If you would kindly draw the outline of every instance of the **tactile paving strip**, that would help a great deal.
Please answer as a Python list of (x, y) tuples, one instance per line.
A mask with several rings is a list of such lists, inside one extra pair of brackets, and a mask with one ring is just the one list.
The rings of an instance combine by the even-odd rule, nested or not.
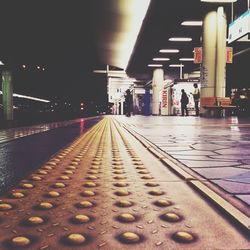
[[(0, 233), (1, 249), (106, 249), (110, 250), (117, 249), (206, 249), (210, 248), (229, 249), (245, 248), (249, 246), (247, 240), (224, 219), (185, 184), (170, 172), (127, 133), (109, 118), (105, 118), (86, 133), (62, 150), (43, 166), (25, 179), (15, 188), (1, 198), (0, 209)], [(203, 230), (206, 225), (207, 230)]]

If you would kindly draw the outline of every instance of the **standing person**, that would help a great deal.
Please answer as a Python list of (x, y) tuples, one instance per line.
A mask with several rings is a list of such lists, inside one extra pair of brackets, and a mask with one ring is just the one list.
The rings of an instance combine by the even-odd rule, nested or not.
[(199, 116), (199, 108), (200, 94), (198, 86), (195, 82), (193, 85), (194, 89), (192, 94), (194, 99), (195, 108), (196, 114), (196, 116)]
[(188, 112), (187, 105), (189, 102), (188, 96), (187, 95), (185, 91), (184, 90), (183, 88), (181, 91), (182, 93), (180, 103), (181, 101), (181, 112), (183, 117), (184, 115), (184, 111), (186, 112), (186, 116), (188, 116)]
[(125, 104), (126, 110), (125, 115), (129, 117), (131, 116), (132, 99), (132, 97), (131, 93), (129, 89), (126, 90), (125, 99)]

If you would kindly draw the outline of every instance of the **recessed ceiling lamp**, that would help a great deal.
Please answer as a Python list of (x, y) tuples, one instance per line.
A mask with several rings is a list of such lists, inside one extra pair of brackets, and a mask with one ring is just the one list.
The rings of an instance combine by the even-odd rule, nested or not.
[(204, 2), (219, 3), (230, 3), (238, 1), (236, 0), (201, 0), (199, 1)]
[(153, 58), (153, 61), (169, 61), (171, 59), (169, 58)]
[(170, 40), (168, 41), (176, 41), (179, 42), (177, 41), (183, 42), (188, 41), (192, 41), (192, 38), (186, 37), (173, 37), (168, 39)]
[(182, 64), (170, 64), (169, 67), (184, 67), (184, 65)]
[(179, 61), (194, 61), (194, 58), (180, 58)]
[(179, 53), (179, 50), (177, 49), (162, 49), (158, 52), (163, 53)]
[(148, 67), (163, 67), (163, 65), (161, 64), (148, 64)]
[(181, 24), (181, 25), (186, 26), (202, 26), (203, 22), (201, 21), (183, 21)]

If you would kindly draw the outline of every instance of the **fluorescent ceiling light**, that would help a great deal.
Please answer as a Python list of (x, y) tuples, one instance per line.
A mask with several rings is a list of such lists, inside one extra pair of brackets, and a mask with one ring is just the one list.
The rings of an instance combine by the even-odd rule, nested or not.
[(161, 64), (148, 64), (148, 67), (163, 67), (163, 65)]
[(186, 26), (202, 26), (203, 22), (201, 21), (183, 21), (181, 24), (181, 25)]
[(162, 49), (158, 52), (163, 53), (179, 53), (179, 50), (177, 49)]
[(184, 67), (184, 65), (182, 64), (170, 64), (169, 67)]
[(201, 0), (201, 2), (205, 2), (218, 3), (230, 3), (238, 1), (236, 0)]
[(179, 61), (194, 61), (194, 58), (180, 58)]
[(168, 41), (192, 41), (192, 38), (186, 37), (173, 37), (168, 39), (170, 40)]
[(1, 61), (0, 60), (0, 65), (4, 65), (5, 64)]
[(171, 59), (169, 58), (153, 58), (153, 61), (169, 61)]

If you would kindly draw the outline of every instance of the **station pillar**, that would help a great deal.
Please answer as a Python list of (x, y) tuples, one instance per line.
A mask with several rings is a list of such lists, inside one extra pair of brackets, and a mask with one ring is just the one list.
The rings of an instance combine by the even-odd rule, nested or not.
[(147, 86), (145, 90), (144, 101), (144, 115), (149, 116), (150, 114), (150, 88), (148, 87)]
[[(225, 97), (226, 73), (226, 29), (227, 31), (226, 16), (223, 7), (219, 6), (217, 10), (211, 11), (207, 13), (205, 17), (203, 22), (202, 43), (203, 51), (202, 55), (201, 78), (201, 97)], [(208, 111), (202, 107), (202, 99), (201, 102), (201, 107), (200, 114), (205, 116)]]
[(125, 114), (124, 113), (124, 100), (122, 98), (120, 102), (121, 104), (121, 115)]
[(13, 119), (13, 90), (12, 75), (10, 71), (6, 70), (5, 69), (2, 73), (2, 94), (3, 110), (4, 120), (7, 121), (12, 121)]
[(160, 105), (160, 93), (162, 89), (164, 81), (164, 73), (163, 69), (158, 68), (153, 71), (152, 89), (152, 115), (159, 115)]

